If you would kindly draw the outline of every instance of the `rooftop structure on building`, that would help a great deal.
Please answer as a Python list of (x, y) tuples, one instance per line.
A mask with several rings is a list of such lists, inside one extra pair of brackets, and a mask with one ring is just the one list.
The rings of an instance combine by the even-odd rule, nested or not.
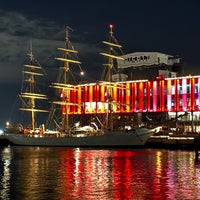
[(133, 53), (128, 54), (121, 56), (121, 57), (125, 58), (122, 60), (118, 60), (117, 63), (118, 67), (118, 71), (120, 74), (124, 74), (128, 75), (126, 80), (148, 79), (152, 79), (152, 77), (154, 77), (162, 75), (166, 78), (184, 75), (182, 73), (182, 60), (179, 56), (174, 56), (158, 52), (135, 52)]

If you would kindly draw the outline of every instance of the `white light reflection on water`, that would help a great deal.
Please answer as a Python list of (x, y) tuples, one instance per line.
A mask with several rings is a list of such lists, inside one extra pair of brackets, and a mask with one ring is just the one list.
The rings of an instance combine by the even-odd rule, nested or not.
[(181, 200), (186, 199), (188, 200), (199, 199), (200, 189), (200, 163), (195, 163), (195, 159), (194, 152), (190, 151), (178, 151), (145, 149), (125, 149), (121, 150), (111, 149), (104, 150), (98, 149), (60, 148), (45, 148), (23, 147), (1, 148), (1, 196), (4, 199), (13, 199), (47, 200), (55, 199), (58, 200), (94, 200), (117, 200), (132, 199), (141, 200), (174, 199)]
[(0, 166), (4, 168), (1, 170), (0, 177), (0, 183), (1, 181), (0, 190), (0, 197), (3, 199), (9, 199), (10, 182), (11, 172), (10, 174), (10, 170), (11, 156), (12, 158), (11, 153), (11, 149), (8, 147), (1, 150), (0, 159), (1, 157), (1, 162)]

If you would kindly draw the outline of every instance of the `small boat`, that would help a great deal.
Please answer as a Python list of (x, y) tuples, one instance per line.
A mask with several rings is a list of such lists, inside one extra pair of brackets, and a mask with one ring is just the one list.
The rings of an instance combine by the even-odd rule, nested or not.
[[(50, 146), (81, 147), (133, 147), (144, 146), (147, 141), (152, 135), (160, 130), (160, 127), (150, 128), (144, 127), (140, 127), (130, 130), (123, 128), (120, 130), (115, 130), (113, 126), (113, 116), (112, 105), (117, 102), (113, 102), (112, 93), (113, 84), (112, 77), (112, 72), (114, 65), (116, 59), (124, 59), (120, 56), (116, 55), (114, 48), (118, 48), (121, 49), (121, 47), (113, 36), (113, 26), (110, 24), (109, 41), (103, 41), (103, 44), (108, 47), (108, 53), (101, 53), (102, 56), (106, 57), (108, 63), (105, 64), (106, 70), (105, 76), (102, 82), (107, 88), (107, 94), (108, 98), (107, 103), (107, 112), (103, 118), (104, 122), (100, 128), (93, 121), (88, 125), (80, 126), (80, 123), (73, 125), (75, 126), (70, 127), (69, 119), (75, 116), (70, 116), (68, 111), (69, 107), (72, 103), (68, 101), (71, 89), (77, 89), (75, 84), (70, 83), (69, 78), (70, 68), (71, 64), (78, 65), (81, 70), (81, 74), (83, 72), (79, 61), (69, 56), (72, 54), (77, 54), (77, 52), (71, 44), (69, 40), (69, 26), (66, 30), (66, 40), (64, 48), (57, 48), (64, 53), (64, 57), (55, 59), (64, 62), (64, 64), (60, 71), (63, 73), (58, 77), (63, 77), (57, 83), (53, 83), (49, 86), (58, 91), (57, 93), (60, 99), (52, 101), (52, 106), (49, 113), (48, 121), (53, 118), (53, 114), (57, 111), (60, 110), (61, 115), (60, 119), (61, 123), (54, 120), (57, 129), (49, 130), (44, 128), (44, 125), (36, 129), (34, 114), (36, 112), (46, 112), (46, 110), (36, 109), (34, 105), (36, 99), (47, 99), (45, 95), (37, 94), (33, 92), (29, 93), (22, 93), (21, 96), (29, 99), (33, 107), (22, 109), (27, 111), (31, 111), (32, 121), (32, 125), (29, 131), (22, 131), (23, 133), (18, 134), (7, 131), (5, 135), (6, 139), (13, 145), (33, 146)], [(33, 75), (39, 75), (39, 73), (29, 72), (28, 74), (32, 76), (31, 81), (35, 80)], [(33, 70), (37, 68), (32, 64), (27, 66)], [(60, 109), (58, 109), (54, 106), (60, 106)]]

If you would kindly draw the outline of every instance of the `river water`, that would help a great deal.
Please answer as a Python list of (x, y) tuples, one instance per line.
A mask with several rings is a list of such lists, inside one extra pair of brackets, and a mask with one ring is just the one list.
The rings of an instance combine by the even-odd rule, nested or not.
[(134, 199), (139, 200), (162, 200), (166, 199), (179, 200), (195, 200), (200, 199), (200, 162), (195, 162), (195, 156), (193, 151), (175, 150), (141, 149), (108, 149), (104, 150), (100, 149), (58, 148), (34, 147), (22, 147), (6, 146), (0, 148), (0, 195), (2, 200), (16, 199), (17, 200), (98, 200), (130, 200)]

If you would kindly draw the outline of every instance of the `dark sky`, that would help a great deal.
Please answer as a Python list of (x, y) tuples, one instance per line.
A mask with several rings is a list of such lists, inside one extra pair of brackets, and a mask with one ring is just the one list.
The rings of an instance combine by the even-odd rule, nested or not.
[(21, 75), (22, 66), (26, 63), (27, 59), (26, 53), (29, 51), (31, 39), (33, 46), (33, 51), (37, 59), (49, 74), (56, 71), (59, 66), (54, 59), (58, 54), (57, 47), (64, 47), (65, 27), (68, 26), (72, 28), (71, 41), (76, 49), (79, 51), (79, 58), (86, 73), (86, 79), (91, 80), (99, 79), (102, 68), (103, 60), (99, 54), (102, 50), (101, 41), (107, 39), (108, 35), (108, 24), (112, 23), (115, 25), (114, 34), (118, 41), (123, 47), (124, 53), (129, 53), (141, 51), (154, 51), (168, 54), (173, 56), (178, 55), (183, 59), (185, 72), (192, 74), (200, 74), (200, 10), (200, 0), (183, 1), (177, 0), (170, 1), (160, 0), (141, 0), (137, 1), (129, 0), (118, 1), (108, 0), (95, 1), (89, 0), (84, 0), (70, 1), (66, 0), (48, 1), (44, 0), (38, 1), (19, 0), (15, 1), (11, 0), (1, 1), (0, 10), (0, 86), (1, 91), (0, 118), (0, 127), (4, 124), (6, 120), (11, 120), (14, 110), (15, 99), (20, 90), (21, 84)]

